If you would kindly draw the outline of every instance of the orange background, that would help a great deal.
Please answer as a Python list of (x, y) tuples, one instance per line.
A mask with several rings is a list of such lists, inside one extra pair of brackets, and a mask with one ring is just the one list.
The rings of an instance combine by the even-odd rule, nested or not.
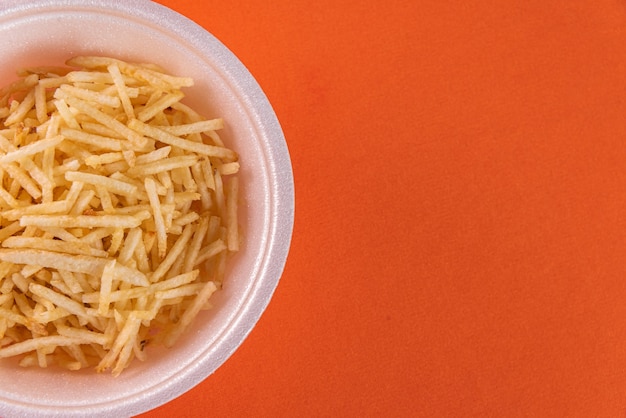
[(230, 48), (252, 72), (268, 96), (283, 127), (292, 158), (296, 189), (296, 219), (292, 246), (284, 274), (266, 313), (238, 351), (218, 371), (192, 390), (144, 417), (352, 416), (357, 417), (626, 417), (626, 2), (622, 0), (571, 1), (561, 0), (490, 1), (390, 0), (251, 1), (203, 2), (163, 0), (159, 2), (197, 21)]

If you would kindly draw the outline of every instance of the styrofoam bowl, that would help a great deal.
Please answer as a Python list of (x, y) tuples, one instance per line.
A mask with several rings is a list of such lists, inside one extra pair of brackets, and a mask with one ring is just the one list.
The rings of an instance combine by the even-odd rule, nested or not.
[(87, 416), (94, 417), (129, 416), (150, 410), (186, 392), (213, 373), (245, 339), (270, 301), (283, 270), (291, 240), (294, 212), (294, 189), (290, 158), (282, 131), (270, 104), (258, 84), (238, 59), (212, 35), (189, 19), (165, 7), (149, 1), (14, 0), (0, 3), (0, 81), (3, 85), (13, 80), (16, 68), (33, 65), (58, 65), (74, 55), (106, 55), (132, 61), (157, 63), (173, 74), (194, 77), (195, 86), (185, 90), (185, 101), (209, 118), (223, 117), (227, 127), (220, 133), (226, 144), (239, 152), (241, 164), (240, 181), (242, 194), (241, 225), (245, 238), (243, 248), (231, 261), (224, 288), (212, 297), (213, 309), (203, 312), (186, 335), (171, 349), (150, 347), (146, 362), (136, 361), (118, 377), (87, 370), (72, 372), (57, 369), (21, 368), (11, 358), (0, 361), (0, 416), (7, 418), (18, 416)]

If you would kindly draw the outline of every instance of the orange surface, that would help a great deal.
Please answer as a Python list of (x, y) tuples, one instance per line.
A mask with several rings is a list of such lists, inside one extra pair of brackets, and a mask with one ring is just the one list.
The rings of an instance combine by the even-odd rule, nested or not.
[(192, 390), (144, 417), (288, 417), (299, 416), (408, 417), (626, 417), (626, 2), (614, 0), (582, 1), (531, 0), (456, 2), (433, 0), (357, 0), (203, 2), (160, 0), (164, 4), (200, 23), (231, 49), (248, 67), (266, 92), (282, 124), (292, 156), (296, 188), (296, 218), (293, 244), (284, 275), (265, 314), (243, 345), (218, 371)]

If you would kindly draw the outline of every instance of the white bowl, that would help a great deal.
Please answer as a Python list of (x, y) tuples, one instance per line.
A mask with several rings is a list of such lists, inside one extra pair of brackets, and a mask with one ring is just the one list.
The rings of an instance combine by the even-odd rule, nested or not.
[(150, 1), (15, 0), (2, 2), (0, 13), (0, 81), (2, 85), (13, 79), (16, 68), (31, 65), (61, 64), (69, 57), (81, 54), (104, 55), (135, 61), (158, 63), (174, 74), (194, 77), (196, 85), (186, 90), (186, 102), (200, 110), (207, 117), (224, 117), (227, 126), (222, 135), (226, 143), (239, 152), (242, 165), (241, 177), (243, 206), (241, 223), (245, 234), (245, 246), (232, 262), (224, 289), (212, 297), (213, 309), (203, 314), (173, 349), (152, 348), (146, 362), (135, 362), (117, 378), (91, 371), (67, 372), (56, 369), (21, 368), (12, 360), (0, 361), (0, 416), (60, 416), (130, 416), (152, 409), (184, 393), (215, 371), (245, 339), (266, 307), (282, 274), (291, 239), (294, 211), (293, 179), (289, 155), (281, 128), (269, 103), (261, 89), (246, 69), (230, 51), (203, 28), (173, 11)]

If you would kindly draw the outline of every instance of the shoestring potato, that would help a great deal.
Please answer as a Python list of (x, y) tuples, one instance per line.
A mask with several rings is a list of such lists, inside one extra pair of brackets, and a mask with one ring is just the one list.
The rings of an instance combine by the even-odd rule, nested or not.
[(146, 345), (157, 344), (171, 347), (202, 310), (210, 307), (209, 299), (223, 284), (228, 259), (239, 250), (241, 237), (238, 224), (239, 154), (225, 145), (218, 133), (224, 126), (223, 118), (207, 119), (183, 103), (184, 89), (194, 86), (192, 78), (170, 75), (157, 65), (132, 63), (108, 57), (79, 56), (69, 59), (64, 67), (40, 67), (19, 69), (19, 79), (0, 90), (0, 358), (15, 357), (21, 366), (47, 367), (53, 365), (74, 371), (92, 366), (98, 372), (109, 370), (117, 376), (135, 360), (146, 360)]

